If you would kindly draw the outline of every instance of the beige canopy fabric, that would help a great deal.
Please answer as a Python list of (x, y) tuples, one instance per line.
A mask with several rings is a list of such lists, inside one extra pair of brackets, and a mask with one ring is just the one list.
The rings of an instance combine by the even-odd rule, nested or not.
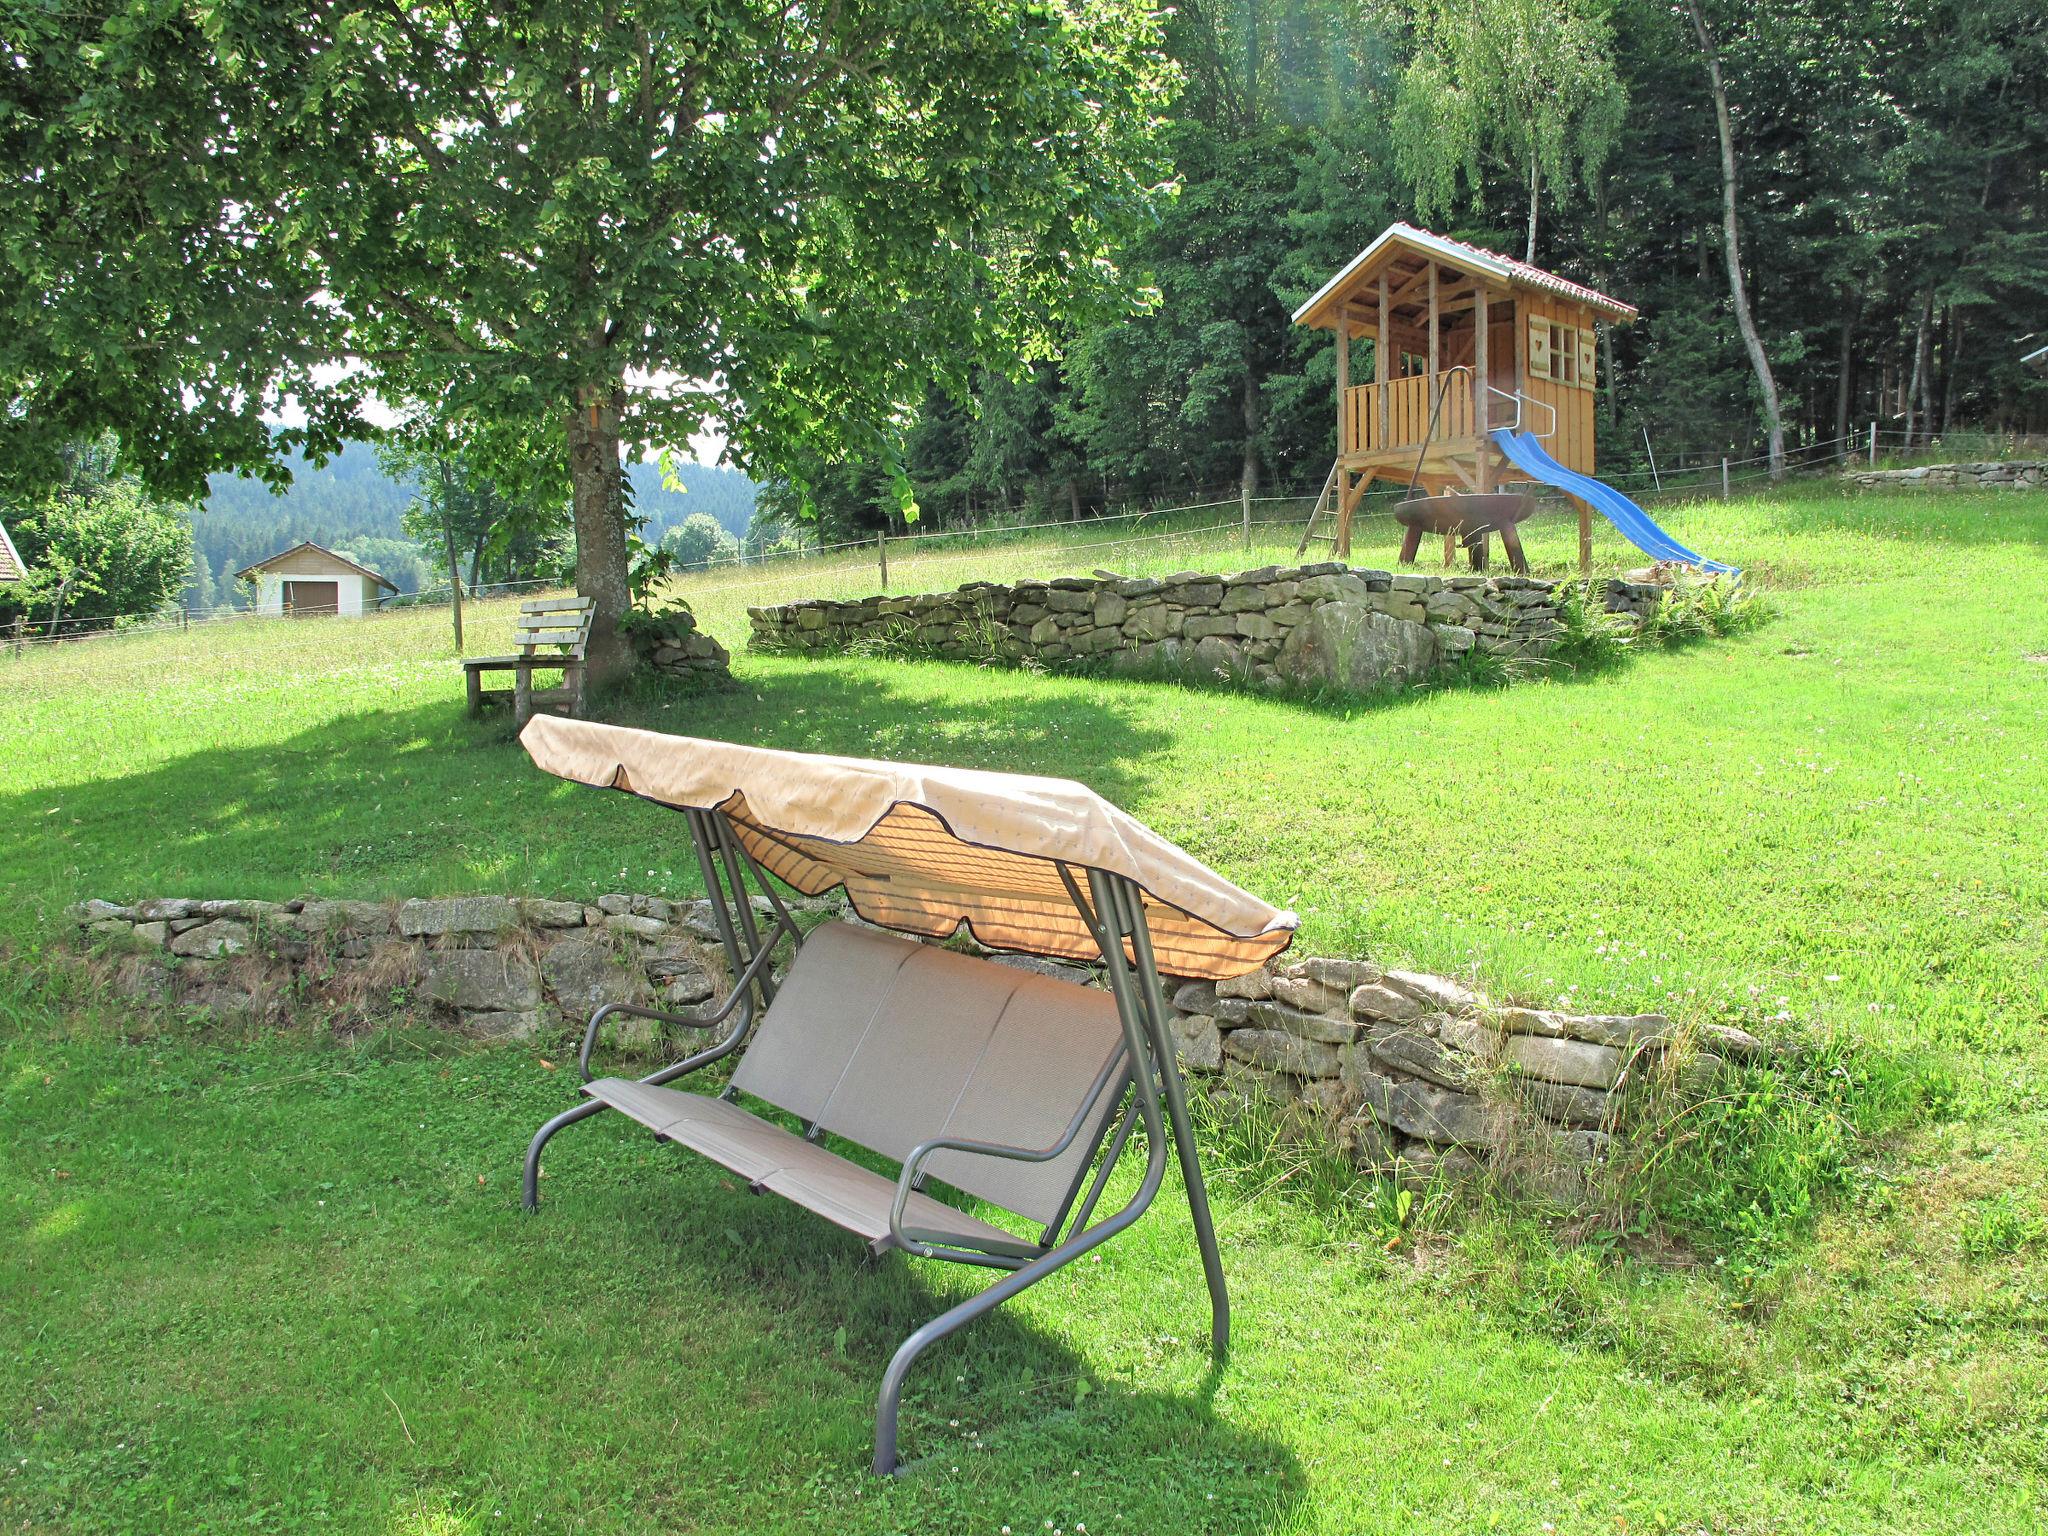
[(750, 854), (778, 878), (809, 896), (843, 885), (856, 913), (878, 925), (926, 937), (945, 937), (965, 921), (978, 941), (995, 948), (1084, 962), (1097, 958), (1096, 946), (1072, 904), (1056, 866), (1066, 863), (1086, 890), (1082, 869), (1092, 867), (1130, 878), (1141, 890), (1157, 962), (1171, 976), (1222, 979), (1248, 972), (1287, 947), (1299, 920), (1243, 891), (1076, 781), (780, 751), (539, 715), (526, 726), (520, 739), (538, 767), (574, 782), (619, 789), (673, 807), (723, 811)]

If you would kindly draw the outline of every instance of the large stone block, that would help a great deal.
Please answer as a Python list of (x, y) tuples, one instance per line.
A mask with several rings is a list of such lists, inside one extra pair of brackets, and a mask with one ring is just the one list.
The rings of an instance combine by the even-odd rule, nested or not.
[(1189, 1014), (1177, 1017), (1169, 1022), (1169, 1029), (1177, 1054), (1190, 1070), (1209, 1072), (1220, 1070), (1222, 1063), (1222, 1037), (1214, 1019), (1200, 1014)]
[(1500, 1117), (1478, 1098), (1424, 1082), (1390, 1078), (1373, 1069), (1367, 1049), (1356, 1045), (1345, 1052), (1341, 1075), (1379, 1119), (1411, 1135), (1431, 1142), (1490, 1147), (1500, 1140)]
[(406, 937), (423, 937), (457, 933), (492, 933), (515, 927), (519, 915), (512, 902), (501, 896), (475, 896), (437, 900), (411, 899), (399, 907), (398, 932)]
[(170, 940), (168, 946), (172, 953), (192, 958), (216, 958), (241, 952), (249, 946), (250, 930), (245, 923), (230, 919), (215, 919), (177, 933)]
[(1338, 1070), (1339, 1058), (1335, 1045), (1303, 1039), (1280, 1029), (1262, 1028), (1244, 1028), (1231, 1031), (1223, 1040), (1223, 1050), (1234, 1058), (1265, 1070), (1305, 1078), (1329, 1077)]
[(373, 935), (392, 932), (394, 915), (388, 906), (377, 902), (354, 900), (306, 900), (293, 919), (293, 924), (307, 934), (341, 934)]
[(1224, 999), (1260, 1000), (1273, 996), (1274, 975), (1267, 967), (1262, 966), (1241, 976), (1221, 980), (1215, 983), (1215, 996)]
[(1427, 1010), (1415, 999), (1382, 983), (1367, 983), (1357, 987), (1350, 993), (1349, 1006), (1356, 1017), (1379, 1019), (1395, 1023), (1404, 1023), (1419, 1019)]
[(1454, 1014), (1475, 1012), (1485, 1004), (1483, 996), (1467, 986), (1452, 979), (1425, 973), (1390, 969), (1384, 976), (1385, 984), (1423, 1003), (1427, 1008)]
[(1501, 1061), (1531, 1076), (1552, 1082), (1603, 1090), (1611, 1088), (1620, 1076), (1626, 1057), (1616, 1048), (1581, 1041), (1529, 1035), (1506, 1036), (1501, 1049)]
[(652, 997), (646, 978), (637, 965), (624, 965), (612, 947), (597, 940), (565, 939), (552, 945), (542, 957), (541, 970), (547, 986), (559, 1007), (572, 1018), (582, 1019), (605, 1004), (648, 1005)]
[(1474, 1063), (1471, 1057), (1448, 1046), (1441, 1040), (1414, 1029), (1401, 1029), (1375, 1037), (1369, 1046), (1375, 1063), (1391, 1070), (1419, 1076), (1444, 1087), (1458, 1089), (1466, 1086)]
[(1278, 658), (1280, 672), (1294, 682), (1361, 693), (1410, 687), (1428, 680), (1439, 667), (1439, 647), (1435, 634), (1425, 626), (1390, 618), (1357, 601), (1324, 602), (1289, 632)]
[(1301, 1039), (1336, 1044), (1348, 1044), (1359, 1037), (1362, 1028), (1349, 1018), (1335, 1018), (1289, 1006), (1277, 1000), (1249, 1002), (1247, 1012), (1247, 1023), (1256, 1028), (1280, 1030)]
[(1670, 1019), (1662, 1014), (1626, 1015), (1578, 1015), (1549, 1010), (1512, 1007), (1501, 1009), (1493, 1020), (1507, 1034), (1585, 1041), (1626, 1051), (1654, 1041), (1669, 1040), (1675, 1031)]
[(451, 950), (428, 954), (421, 987), (422, 994), (431, 1000), (466, 1012), (475, 1011), (521, 1013), (536, 1010), (542, 1002), (540, 974), (532, 961), (523, 955), (499, 950)]

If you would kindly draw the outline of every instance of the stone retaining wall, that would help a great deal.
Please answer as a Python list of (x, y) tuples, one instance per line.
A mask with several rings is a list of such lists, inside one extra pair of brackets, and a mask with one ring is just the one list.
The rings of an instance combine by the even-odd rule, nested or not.
[(1920, 466), (1905, 469), (1849, 471), (1844, 478), (1860, 488), (1968, 489), (2039, 488), (2048, 483), (2048, 460), (2035, 459)]
[[(1492, 1167), (1534, 1177), (1556, 1198), (1573, 1199), (1629, 1122), (1631, 1096), (1660, 1082), (1710, 1080), (1724, 1059), (1753, 1057), (1765, 1049), (1753, 1036), (1723, 1025), (1680, 1031), (1664, 1015), (1582, 1015), (1494, 1003), (1459, 980), (1343, 958), (1298, 957), (1224, 983), (1188, 982), (1173, 992), (1172, 1036), (1190, 1079), (1210, 1091), (1279, 1111), (1300, 1135), (1320, 1139), (1358, 1164), (1418, 1183)], [(488, 896), (398, 902), (151, 899), (128, 905), (94, 899), (71, 910), (82, 937), (109, 961), (117, 989), (130, 997), (233, 1017), (367, 1022), (425, 1008), (431, 1018), (476, 1037), (523, 1040), (581, 1026), (605, 1002), (685, 1009), (723, 999), (731, 984), (707, 904), (616, 892), (591, 904)], [(607, 1045), (665, 1059), (681, 1046), (652, 1021), (622, 1019)], [(1098, 986), (1096, 972), (1022, 957), (991, 957)], [(831, 897), (797, 906), (808, 917), (846, 916)]]
[[(1184, 572), (1160, 578), (1087, 577), (999, 584), (973, 582), (947, 593), (807, 601), (749, 609), (752, 647), (763, 651), (836, 653), (866, 651), (1052, 667), (1099, 663), (1120, 671), (1221, 677), (1268, 689), (1296, 686), (1366, 692), (1425, 683), (1472, 650), (1510, 655), (1541, 655), (1559, 634), (1557, 584), (1517, 575), (1397, 573), (1327, 562), (1225, 575)], [(1609, 582), (1605, 598), (1611, 611), (1634, 612), (1631, 583)]]
[[(115, 983), (126, 995), (234, 1016), (276, 1018), (325, 1013), (345, 1022), (393, 1015), (424, 1002), (433, 1017), (474, 1036), (522, 1040), (562, 1024), (580, 1025), (604, 1002), (674, 1009), (722, 998), (730, 983), (707, 902), (673, 903), (653, 897), (612, 893), (592, 904), (486, 896), (382, 903), (352, 900), (251, 901), (157, 898), (126, 905), (94, 899), (71, 910), (74, 921), (116, 961)], [(651, 1045), (653, 1026), (638, 1020), (626, 1032)]]
[(730, 677), (729, 654), (717, 640), (699, 629), (694, 614), (687, 605), (679, 602), (658, 612), (638, 610), (629, 615), (624, 625), (640, 658), (647, 665), (671, 675), (700, 679)]

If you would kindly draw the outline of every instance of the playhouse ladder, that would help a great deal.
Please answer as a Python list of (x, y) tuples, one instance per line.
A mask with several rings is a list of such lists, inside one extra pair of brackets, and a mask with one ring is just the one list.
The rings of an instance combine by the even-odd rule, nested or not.
[(1295, 556), (1298, 560), (1313, 538), (1335, 545), (1335, 538), (1331, 535), (1319, 535), (1314, 532), (1317, 522), (1324, 514), (1326, 507), (1334, 509), (1336, 494), (1341, 478), (1341, 460), (1333, 461), (1332, 467), (1311, 513), (1295, 551)]

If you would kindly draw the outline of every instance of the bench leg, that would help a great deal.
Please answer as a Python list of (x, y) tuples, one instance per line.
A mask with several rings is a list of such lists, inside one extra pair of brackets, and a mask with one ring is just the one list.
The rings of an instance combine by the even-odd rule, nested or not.
[(581, 661), (572, 661), (564, 668), (564, 687), (569, 694), (568, 711), (571, 717), (580, 719), (585, 717), (585, 664)]
[(465, 668), (467, 700), (467, 712), (472, 718), (481, 714), (484, 702), (481, 673), (479, 669)]
[(531, 665), (522, 663), (515, 671), (514, 708), (515, 728), (523, 728), (532, 715), (532, 694)]

